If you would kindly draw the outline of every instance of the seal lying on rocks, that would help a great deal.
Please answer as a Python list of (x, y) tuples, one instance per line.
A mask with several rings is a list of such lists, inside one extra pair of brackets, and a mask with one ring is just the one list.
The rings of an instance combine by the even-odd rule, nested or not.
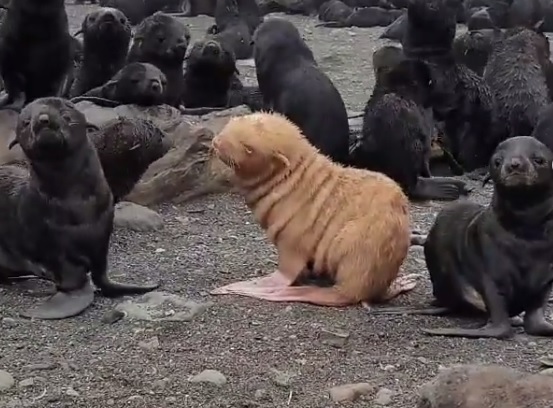
[(15, 139), (9, 146), (19, 144), (30, 163), (30, 172), (21, 167), (9, 166), (0, 167), (0, 210), (4, 217), (0, 227), (0, 265), (8, 277), (20, 275), (22, 271), (54, 281), (58, 292), (37, 308), (24, 312), (23, 316), (41, 319), (61, 319), (79, 314), (93, 302), (94, 292), (88, 278), (89, 270), (94, 283), (105, 296), (115, 296), (144, 293), (156, 289), (159, 285), (140, 286), (115, 283), (107, 277), (107, 259), (110, 237), (112, 232), (114, 211), (112, 194), (103, 174), (96, 150), (87, 136), (85, 116), (68, 100), (53, 98), (39, 98), (23, 109), (18, 120)]
[(128, 194), (140, 179), (151, 163), (163, 156), (170, 149), (170, 142), (166, 134), (149, 120), (138, 118), (129, 118), (121, 117), (102, 126), (96, 131), (89, 132), (89, 136), (97, 150), (103, 171), (116, 203)]
[(553, 389), (553, 379), (546, 375), (525, 373), (508, 367), (493, 365), (459, 365), (444, 369), (432, 380), (421, 387), (420, 396), (417, 408), (450, 408), (454, 407), (471, 408), (488, 408), (492, 407), (511, 408), (550, 408), (552, 403)]
[(18, 0), (10, 3), (9, 9), (0, 26), (0, 72), (7, 94), (0, 98), (0, 106), (19, 110), (26, 104), (40, 97), (55, 96), (61, 95), (66, 78), (72, 67), (72, 40), (68, 30), (68, 21), (65, 9), (64, 0)]
[(162, 104), (164, 100), (164, 91), (167, 86), (167, 81), (165, 76), (162, 71), (152, 64), (135, 62), (127, 65), (117, 72), (111, 80), (99, 87), (91, 89), (81, 96), (72, 99), (72, 102), (76, 103), (80, 101), (89, 100), (101, 106), (112, 107), (124, 104), (136, 104), (142, 106), (154, 106)]
[(436, 309), (416, 310), (401, 308), (384, 309), (376, 312), (385, 314), (410, 313), (485, 313), (490, 320), (485, 327), (475, 329), (453, 328), (423, 330), (428, 334), (445, 336), (506, 338), (513, 334), (509, 317), (517, 316), (524, 311), (524, 329), (528, 335), (553, 336), (553, 325), (545, 320), (544, 313), (553, 282), (553, 254), (551, 247), (553, 240), (553, 152), (535, 138), (528, 136), (518, 136), (500, 143), (492, 157), (489, 168), (490, 176), (495, 185), (491, 205), (487, 207), (471, 202), (458, 202), (444, 209), (439, 213), (424, 245), (425, 258), (432, 283)]
[[(341, 306), (387, 300), (415, 287), (413, 276), (397, 277), (410, 245), (409, 202), (399, 185), (383, 174), (341, 166), (333, 162), (310, 144), (298, 127), (281, 114), (255, 113), (245, 116), (232, 118), (212, 142), (213, 151), (219, 159), (233, 170), (237, 183), (254, 215), (278, 251), (278, 271), (266, 277), (233, 284), (214, 290), (211, 294), (236, 294), (278, 302), (305, 302), (325, 306)], [(332, 286), (292, 286), (314, 275), (321, 284), (331, 281)]]

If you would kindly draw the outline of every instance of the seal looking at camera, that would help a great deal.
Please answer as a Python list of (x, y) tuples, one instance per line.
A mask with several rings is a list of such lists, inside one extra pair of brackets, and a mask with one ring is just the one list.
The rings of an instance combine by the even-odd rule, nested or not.
[(524, 329), (528, 335), (553, 336), (553, 325), (545, 320), (544, 311), (553, 285), (553, 251), (553, 153), (543, 144), (530, 136), (518, 136), (507, 140), (498, 145), (491, 159), (489, 167), (490, 177), (494, 184), (494, 191), (491, 204), (487, 207), (472, 202), (458, 202), (444, 209), (439, 213), (424, 245), (424, 252), (433, 288), (436, 310), (427, 309), (389, 308), (372, 312), (383, 314), (439, 314), (458, 313), (467, 314), (484, 313), (488, 318), (488, 322), (484, 327), (475, 329), (461, 328), (425, 329), (426, 334), (475, 338), (479, 337), (506, 338), (513, 334), (510, 318), (524, 312)]
[(19, 116), (15, 139), (10, 145), (20, 145), (30, 164), (30, 170), (11, 166), (0, 166), (0, 211), (3, 215), (3, 220), (0, 224), (0, 265), (3, 270), (15, 271), (7, 276), (18, 276), (22, 270), (55, 282), (57, 293), (37, 308), (24, 312), (22, 316), (42, 319), (62, 319), (79, 314), (93, 302), (94, 292), (87, 275), (90, 271), (93, 282), (105, 296), (115, 296), (144, 293), (156, 289), (159, 284), (142, 286), (116, 283), (107, 277), (107, 258), (113, 225), (114, 206), (112, 193), (103, 173), (97, 152), (87, 135), (87, 124), (84, 115), (69, 101), (59, 98), (39, 98), (26, 106)]

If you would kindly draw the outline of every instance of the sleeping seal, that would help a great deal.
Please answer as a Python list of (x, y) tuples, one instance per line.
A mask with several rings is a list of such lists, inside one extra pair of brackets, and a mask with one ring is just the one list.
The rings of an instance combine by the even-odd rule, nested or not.
[(19, 144), (29, 162), (30, 171), (21, 167), (0, 166), (0, 211), (3, 216), (0, 226), (0, 265), (2, 273), (10, 277), (21, 276), (22, 272), (53, 281), (58, 291), (40, 306), (22, 313), (26, 317), (42, 319), (61, 319), (77, 315), (83, 311), (93, 302), (94, 292), (87, 275), (90, 271), (93, 282), (105, 296), (114, 296), (143, 293), (156, 289), (160, 285), (139, 286), (115, 283), (107, 277), (107, 258), (113, 225), (114, 210), (112, 193), (104, 176), (96, 150), (87, 136), (86, 119), (71, 102), (60, 98), (51, 97), (38, 99), (26, 106), (19, 116), (15, 139), (9, 147)]

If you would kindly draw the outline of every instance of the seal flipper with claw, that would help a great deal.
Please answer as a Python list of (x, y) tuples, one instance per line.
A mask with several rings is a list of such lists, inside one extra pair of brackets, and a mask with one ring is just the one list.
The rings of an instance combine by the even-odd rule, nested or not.
[(16, 139), (10, 145), (19, 144), (30, 162), (30, 175), (23, 169), (13, 170), (9, 179), (6, 167), (0, 169), (0, 187), (6, 195), (0, 202), (0, 211), (8, 217), (0, 227), (0, 263), (8, 263), (0, 266), (16, 270), (26, 270), (48, 276), (56, 285), (57, 293), (37, 308), (24, 312), (23, 316), (41, 319), (61, 319), (79, 314), (93, 302), (94, 294), (88, 275), (89, 270), (94, 283), (106, 297), (145, 293), (158, 288), (159, 284), (138, 286), (113, 282), (107, 277), (107, 258), (113, 225), (113, 196), (106, 180), (96, 151), (87, 135), (87, 123), (83, 114), (69, 101), (59, 98), (39, 98), (26, 106), (20, 114), (16, 131)]

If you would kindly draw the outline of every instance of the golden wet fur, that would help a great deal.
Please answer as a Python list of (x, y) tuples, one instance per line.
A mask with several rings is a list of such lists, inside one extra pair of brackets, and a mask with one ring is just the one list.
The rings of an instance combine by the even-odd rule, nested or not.
[(409, 202), (398, 184), (383, 174), (340, 166), (318, 152), (302, 134), (298, 127), (283, 116), (275, 113), (255, 113), (232, 119), (213, 140), (213, 152), (235, 172), (236, 181), (255, 217), (277, 248), (280, 272), (293, 281), (302, 273), (308, 262), (312, 261), (315, 275), (327, 274), (335, 282), (334, 289), (349, 303), (384, 300), (387, 290), (396, 277), (407, 254), (410, 242)]

